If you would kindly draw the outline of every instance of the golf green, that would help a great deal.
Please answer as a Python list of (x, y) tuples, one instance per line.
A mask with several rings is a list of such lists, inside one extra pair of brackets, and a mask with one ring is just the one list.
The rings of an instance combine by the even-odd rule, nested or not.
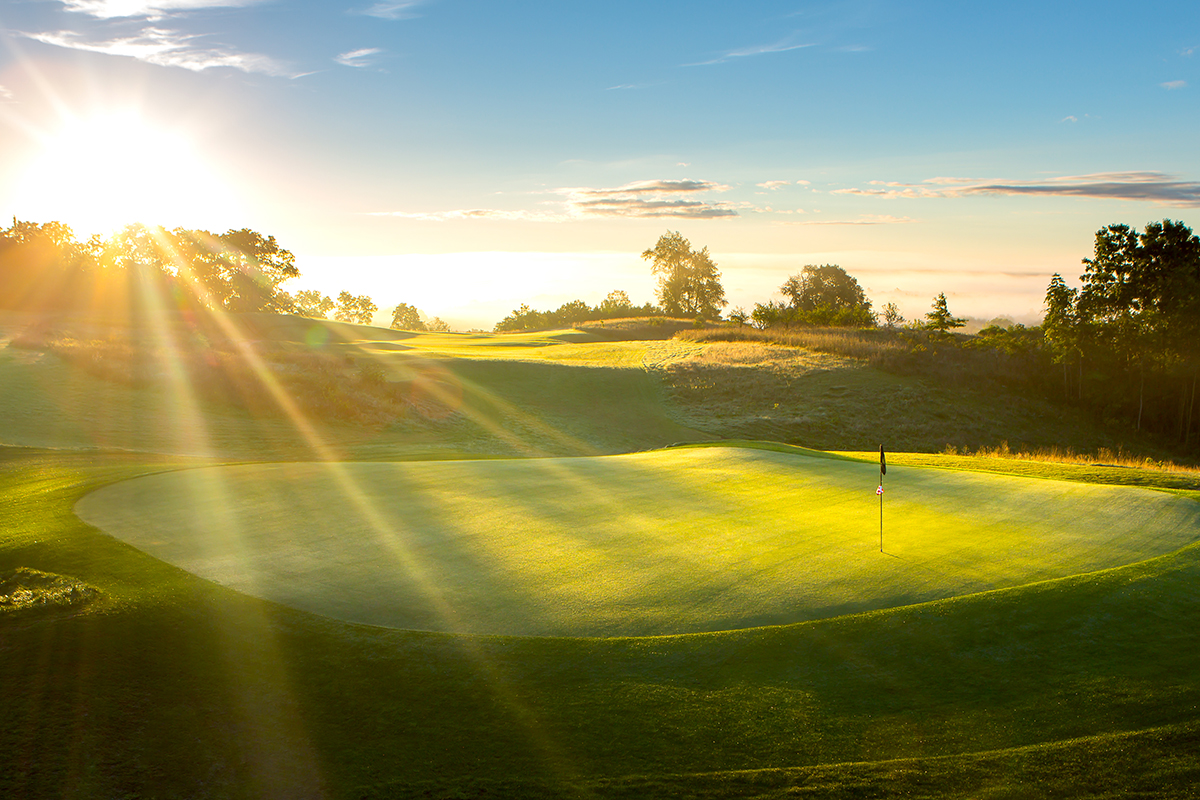
[(286, 463), (212, 467), (149, 475), (106, 487), (84, 497), (75, 508), (81, 519), (159, 559), (241, 592), (338, 619), (392, 627), (486, 634), (580, 636), (653, 635), (731, 629), (813, 619), (925, 601), (1114, 567), (1173, 551), (1200, 538), (1200, 503), (1150, 490), (943, 470), (892, 467), (885, 482), (883, 552), (874, 464), (747, 448), (701, 447), (608, 457), (399, 463)]

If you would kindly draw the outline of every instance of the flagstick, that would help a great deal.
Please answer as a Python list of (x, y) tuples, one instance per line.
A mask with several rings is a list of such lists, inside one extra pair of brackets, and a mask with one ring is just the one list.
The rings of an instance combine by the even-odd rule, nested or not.
[(880, 468), (879, 485), (877, 491), (880, 502), (880, 552), (883, 553), (883, 483), (886, 472), (886, 463), (884, 446), (880, 444)]

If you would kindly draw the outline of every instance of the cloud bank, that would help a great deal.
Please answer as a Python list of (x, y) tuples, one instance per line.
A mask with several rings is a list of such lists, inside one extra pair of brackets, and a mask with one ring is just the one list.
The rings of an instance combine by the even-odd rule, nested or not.
[(696, 194), (727, 191), (729, 186), (709, 181), (685, 179), (679, 180), (658, 179), (635, 182), (612, 188), (571, 187), (556, 189), (552, 193), (564, 196), (564, 210), (559, 212), (483, 209), (465, 209), (436, 212), (370, 212), (376, 216), (388, 216), (433, 221), (472, 219), (491, 219), (554, 222), (572, 221), (590, 218), (675, 218), (698, 219), (736, 217), (741, 206), (726, 202), (694, 198)]
[(557, 190), (567, 196), (567, 205), (570, 212), (581, 217), (623, 217), (646, 218), (670, 217), (683, 218), (714, 218), (739, 216), (734, 206), (728, 202), (693, 199), (696, 194), (727, 191), (730, 187), (710, 181), (685, 179), (679, 180), (659, 179), (635, 182), (613, 188), (570, 188)]
[(1146, 201), (1166, 205), (1192, 208), (1200, 207), (1200, 182), (1180, 180), (1164, 173), (1147, 171), (1102, 173), (1054, 178), (1043, 181), (981, 181), (963, 178), (933, 178), (916, 185), (893, 182), (871, 181), (869, 185), (883, 188), (851, 188), (832, 190), (832, 194), (862, 195), (886, 199), (905, 198), (938, 198), (982, 195), (1057, 196)]

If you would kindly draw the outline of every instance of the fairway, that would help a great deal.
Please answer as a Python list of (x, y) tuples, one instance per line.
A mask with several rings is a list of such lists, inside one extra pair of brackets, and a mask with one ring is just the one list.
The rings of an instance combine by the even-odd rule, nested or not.
[(1147, 490), (934, 469), (892, 468), (887, 479), (884, 553), (880, 553), (874, 464), (749, 448), (698, 447), (609, 457), (439, 462), (261, 464), (190, 469), (141, 477), (101, 489), (80, 499), (75, 511), (83, 520), (155, 557), (239, 591), (334, 618), (391, 627), (486, 634), (576, 636), (634, 636), (722, 630), (815, 619), (954, 596), (1113, 567), (1168, 553), (1200, 538), (1200, 505), (1189, 499)]

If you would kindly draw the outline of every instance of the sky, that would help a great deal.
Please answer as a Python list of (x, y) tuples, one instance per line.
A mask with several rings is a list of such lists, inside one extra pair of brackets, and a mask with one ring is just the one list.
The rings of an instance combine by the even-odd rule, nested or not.
[(211, 230), (250, 227), (294, 252), (302, 276), (284, 287), (370, 295), (383, 310), (405, 301), (462, 329), (491, 327), (522, 302), (543, 310), (577, 298), (595, 304), (618, 288), (638, 303), (654, 301), (655, 278), (640, 254), (670, 230), (707, 249), (720, 270), (731, 308), (779, 298), (778, 287), (807, 264), (837, 263), (858, 280), (877, 309), (893, 301), (909, 319), (921, 317), (942, 291), (955, 315), (1037, 321), (1052, 272), (1076, 282), (1098, 229), (1117, 222), (1139, 227), (1168, 217), (1200, 229), (1200, 3), (1167, 0), (1146, 11), (1116, 2), (705, 2), (507, 3), (458, 0), (0, 0), (0, 219), (67, 222), (79, 234), (106, 233), (130, 221)]

